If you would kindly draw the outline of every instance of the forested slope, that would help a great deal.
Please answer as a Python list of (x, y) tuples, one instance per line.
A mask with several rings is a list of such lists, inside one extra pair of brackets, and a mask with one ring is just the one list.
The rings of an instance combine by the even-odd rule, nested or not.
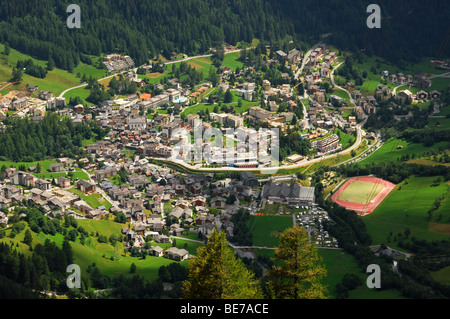
[(407, 0), (385, 1), (379, 3), (382, 9), (382, 29), (367, 29), (366, 22), (368, 15), (366, 8), (373, 0), (352, 1), (348, 0), (154, 0), (77, 0), (81, 8), (81, 29), (68, 29), (66, 25), (68, 1), (52, 0), (2, 0), (0, 15), (0, 42), (7, 42), (14, 48), (44, 60), (52, 56), (58, 68), (70, 69), (84, 59), (83, 54), (98, 55), (117, 51), (129, 54), (140, 64), (160, 53), (168, 57), (174, 51), (186, 53), (190, 55), (206, 52), (210, 48), (224, 41), (233, 44), (242, 41), (250, 42), (255, 37), (272, 44), (290, 34), (297, 40), (314, 42), (320, 34), (333, 33), (330, 40), (345, 49), (357, 50), (365, 49), (374, 54), (396, 61), (402, 58), (412, 59), (419, 55), (441, 58), (449, 55), (450, 46), (446, 45), (449, 35), (446, 27), (450, 10), (450, 2), (435, 0), (425, 2), (420, 0)]

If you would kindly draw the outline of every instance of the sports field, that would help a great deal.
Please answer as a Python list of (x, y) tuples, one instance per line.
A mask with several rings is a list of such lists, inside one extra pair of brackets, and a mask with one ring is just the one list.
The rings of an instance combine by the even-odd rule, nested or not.
[(349, 180), (335, 193), (332, 196), (332, 201), (345, 208), (356, 212), (359, 214), (364, 215), (373, 212), (378, 205), (379, 205), (395, 186), (395, 185), (384, 180), (374, 177), (368, 176), (366, 177), (356, 177)]
[(365, 205), (369, 204), (373, 197), (379, 193), (384, 187), (383, 185), (370, 182), (356, 180), (352, 183), (346, 188), (344, 190), (337, 198), (339, 200), (357, 203), (360, 204)]

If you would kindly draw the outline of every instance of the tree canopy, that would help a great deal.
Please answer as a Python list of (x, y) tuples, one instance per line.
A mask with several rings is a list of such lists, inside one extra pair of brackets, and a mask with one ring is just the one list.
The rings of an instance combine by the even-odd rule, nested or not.
[(229, 247), (226, 238), (225, 233), (214, 230), (206, 245), (197, 249), (197, 257), (191, 260), (189, 266), (189, 273), (188, 280), (183, 283), (183, 294), (185, 299), (255, 299), (262, 298), (262, 291), (253, 273), (247, 270), (243, 262), (235, 256), (233, 250)]
[(326, 276), (326, 268), (322, 265), (320, 257), (313, 243), (309, 243), (309, 239), (305, 229), (295, 226), (284, 231), (280, 237), (280, 244), (275, 250), (275, 264), (269, 272), (269, 286), (273, 297), (279, 299), (324, 299), (326, 290), (320, 280)]

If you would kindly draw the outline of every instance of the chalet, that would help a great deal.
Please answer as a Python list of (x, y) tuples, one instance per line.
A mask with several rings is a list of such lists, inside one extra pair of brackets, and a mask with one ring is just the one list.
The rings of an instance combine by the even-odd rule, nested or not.
[(222, 197), (215, 197), (211, 199), (210, 206), (214, 208), (224, 209), (226, 206), (226, 199)]
[(64, 170), (64, 164), (62, 163), (54, 163), (56, 164), (51, 164), (50, 167), (49, 166), (51, 172), (63, 172)]
[(396, 74), (392, 74), (388, 76), (388, 81), (394, 83), (398, 82), (397, 81), (397, 76)]
[(86, 194), (91, 194), (96, 192), (96, 185), (88, 181), (84, 180), (80, 180), (77, 184), (77, 189), (81, 191)]
[(177, 219), (186, 218), (192, 217), (192, 210), (188, 208), (183, 209), (179, 207), (175, 207), (171, 212), (169, 215), (170, 216), (177, 218)]
[(73, 207), (83, 213), (87, 213), (93, 210), (84, 200), (80, 200), (73, 203)]
[(162, 257), (164, 254), (164, 249), (158, 246), (154, 246), (149, 249), (149, 255), (151, 256), (158, 257)]
[(27, 187), (33, 187), (35, 182), (36, 178), (30, 174), (23, 172), (19, 171), (17, 172), (16, 172), (10, 176), (10, 180), (11, 184), (15, 185), (19, 185)]
[(172, 260), (178, 261), (182, 261), (187, 259), (189, 258), (189, 254), (187, 250), (183, 249), (180, 249), (175, 247), (168, 248), (165, 252), (166, 257)]
[(292, 64), (298, 64), (300, 61), (302, 56), (302, 52), (296, 49), (294, 49), (288, 52), (290, 53), (287, 56), (287, 60)]
[(409, 90), (405, 90), (400, 92), (395, 96), (395, 100), (399, 103), (404, 104), (408, 104), (414, 102), (413, 95)]
[(118, 172), (116, 168), (109, 168), (105, 169), (97, 170), (95, 173), (95, 177), (97, 181), (115, 176), (119, 173)]
[(284, 51), (280, 50), (278, 50), (277, 52), (276, 50), (276, 55), (279, 60), (282, 61), (286, 59), (287, 59), (287, 55)]
[(38, 86), (32, 85), (28, 85), (27, 88), (26, 88), (28, 92), (33, 93), (37, 92), (38, 90)]
[(259, 183), (257, 179), (252, 172), (241, 172), (240, 175), (240, 179), (245, 186), (256, 187), (258, 187)]
[(206, 201), (205, 197), (201, 196), (197, 196), (192, 199), (193, 206), (196, 207), (200, 206), (202, 207), (206, 207)]
[(363, 108), (366, 113), (366, 114), (371, 115), (375, 114), (376, 112), (376, 107), (372, 104), (368, 103), (364, 103), (364, 104)]
[(51, 187), (51, 183), (43, 179), (39, 179), (35, 181), (35, 187), (43, 191), (49, 190)]
[(99, 220), (104, 216), (104, 211), (103, 211), (100, 209), (93, 209), (95, 210), (91, 210), (86, 214), (86, 218), (90, 219)]
[(66, 178), (62, 177), (64, 176), (59, 176), (57, 180), (57, 185), (61, 188), (69, 188), (70, 186), (70, 179)]
[(432, 86), (432, 80), (425, 77), (417, 77), (416, 82), (417, 80), (417, 85), (422, 88), (428, 88)]
[(172, 243), (172, 241), (168, 236), (164, 235), (156, 235), (152, 238), (156, 241), (154, 242), (161, 243)]
[(12, 101), (11, 103), (11, 107), (13, 110), (17, 110), (19, 111), (25, 108), (28, 104), (28, 100), (25, 98), (19, 98), (17, 99)]
[(141, 186), (143, 187), (150, 183), (151, 182), (147, 180), (146, 176), (142, 175), (131, 175), (127, 177), (130, 184), (130, 186), (137, 187)]
[(47, 100), (46, 101), (51, 99), (52, 97), (52, 93), (47, 91), (40, 91), (39, 98), (43, 100)]

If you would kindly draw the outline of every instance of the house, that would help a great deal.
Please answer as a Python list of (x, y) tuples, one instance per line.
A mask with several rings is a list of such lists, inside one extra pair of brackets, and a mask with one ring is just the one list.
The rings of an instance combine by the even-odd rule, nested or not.
[(226, 199), (222, 197), (213, 197), (210, 202), (210, 206), (213, 208), (224, 209), (226, 205)]
[(259, 183), (257, 178), (255, 177), (253, 173), (245, 171), (240, 173), (240, 179), (245, 186), (256, 187), (258, 187)]
[(63, 172), (64, 170), (64, 164), (62, 163), (57, 163), (55, 164), (51, 164), (50, 167), (49, 166), (51, 172)]
[(151, 256), (158, 257), (162, 257), (164, 254), (164, 249), (158, 246), (154, 246), (149, 249), (149, 255)]
[(202, 196), (197, 196), (193, 198), (192, 201), (194, 207), (198, 207), (198, 206), (202, 207), (206, 207), (206, 198)]
[(174, 217), (178, 219), (181, 219), (182, 217), (187, 218), (192, 217), (192, 210), (188, 208), (183, 209), (183, 208), (177, 206), (177, 207), (174, 208), (169, 215), (169, 216)]
[(104, 211), (103, 211), (100, 209), (93, 209), (95, 210), (88, 211), (86, 215), (86, 218), (91, 219), (97, 220), (101, 220), (102, 219), (104, 215)]
[(282, 50), (278, 50), (277, 52), (276, 50), (276, 55), (279, 60), (285, 60), (287, 58), (287, 54), (283, 51)]
[(417, 85), (422, 88), (428, 88), (432, 86), (432, 80), (429, 79), (425, 77), (417, 77), (416, 82), (417, 80)]
[(290, 63), (294, 64), (298, 64), (300, 62), (302, 54), (302, 52), (297, 50), (298, 49), (294, 49), (288, 52), (290, 53), (287, 55), (287, 59)]
[(25, 108), (28, 104), (28, 100), (25, 98), (19, 98), (17, 99), (12, 101), (11, 104), (11, 109), (13, 110), (17, 110), (19, 111)]
[(161, 243), (172, 243), (172, 241), (168, 236), (164, 235), (158, 235), (160, 234), (156, 235), (152, 238), (156, 241), (154, 242)]
[(57, 180), (57, 185), (61, 188), (69, 188), (70, 186), (70, 179), (66, 178), (62, 177), (64, 176), (59, 176)]
[(41, 99), (47, 101), (51, 99), (52, 97), (52, 93), (47, 91), (41, 91), (39, 97)]
[(81, 191), (86, 194), (91, 194), (96, 192), (96, 185), (85, 180), (79, 180), (77, 184), (77, 189)]
[(131, 186), (136, 187), (142, 186), (143, 187), (150, 183), (151, 182), (147, 180), (146, 176), (142, 175), (130, 175), (129, 177), (128, 175), (128, 180)]
[(115, 176), (119, 173), (118, 172), (116, 168), (109, 168), (105, 169), (97, 170), (95, 173), (95, 177), (97, 181)]
[(28, 85), (26, 89), (31, 93), (34, 93), (38, 91), (38, 86), (32, 85)]
[(47, 181), (42, 179), (39, 179), (35, 181), (35, 187), (43, 191), (49, 190), (51, 186), (51, 183)]
[(33, 187), (35, 182), (36, 178), (30, 174), (23, 172), (19, 171), (14, 173), (10, 176), (10, 180), (11, 184), (15, 185), (19, 185), (27, 187)]
[(165, 254), (169, 259), (177, 261), (183, 261), (189, 258), (189, 253), (188, 251), (184, 249), (180, 249), (175, 247), (171, 247), (165, 251)]
[(413, 95), (410, 90), (405, 90), (400, 92), (395, 96), (395, 100), (400, 103), (403, 104), (408, 104), (414, 102)]

